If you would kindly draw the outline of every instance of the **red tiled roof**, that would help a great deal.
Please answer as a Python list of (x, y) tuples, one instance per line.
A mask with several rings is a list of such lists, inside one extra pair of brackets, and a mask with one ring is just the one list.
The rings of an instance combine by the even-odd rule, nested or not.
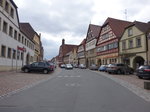
[(83, 40), (80, 45), (85, 45), (86, 41), (86, 39), (83, 39)]
[[(87, 31), (86, 41), (89, 41), (99, 37), (100, 32), (101, 30), (101, 26), (90, 24), (89, 23), (88, 33)], [(93, 35), (88, 35), (90, 33)], [(93, 37), (95, 38), (92, 38)]]
[(135, 26), (136, 27), (141, 31), (145, 33), (150, 29), (150, 23), (138, 22), (140, 21), (135, 21), (128, 26), (125, 28), (128, 28), (132, 26)]
[(116, 37), (120, 37), (119, 38), (122, 36), (122, 32), (123, 33), (125, 28), (131, 24), (131, 22), (117, 19), (111, 18), (109, 16), (102, 26), (103, 27), (107, 25), (108, 23), (116, 36)]
[(90, 24), (89, 26), (91, 31), (92, 31), (93, 36), (97, 38), (99, 35), (101, 28), (101, 26)]
[(62, 51), (59, 51), (63, 53), (60, 55), (64, 56), (69, 52), (73, 50), (73, 49), (77, 47), (77, 45), (63, 44), (65, 45), (61, 45), (60, 48)]
[(85, 50), (86, 39), (82, 39), (84, 40), (80, 43), (80, 46), (79, 44), (77, 49), (77, 51), (79, 47), (83, 45), (83, 46)]

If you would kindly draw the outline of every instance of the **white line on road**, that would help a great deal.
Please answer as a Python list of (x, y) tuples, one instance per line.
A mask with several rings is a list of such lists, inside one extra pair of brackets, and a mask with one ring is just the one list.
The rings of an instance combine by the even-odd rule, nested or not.
[(66, 84), (65, 85), (65, 86), (70, 87), (77, 87), (81, 85), (77, 83), (68, 83)]
[(67, 78), (69, 77), (74, 78), (80, 78), (82, 76), (77, 75), (79, 76), (68, 75), (64, 75), (66, 76), (56, 76), (59, 78), (64, 78), (62, 77)]

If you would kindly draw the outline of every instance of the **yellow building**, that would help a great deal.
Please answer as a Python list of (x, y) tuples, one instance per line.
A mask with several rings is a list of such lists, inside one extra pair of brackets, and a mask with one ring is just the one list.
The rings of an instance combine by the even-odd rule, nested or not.
[(40, 59), (40, 52), (41, 54), (40, 50), (41, 52), (40, 39), (40, 34), (39, 36), (36, 32), (33, 39), (33, 40), (35, 44), (35, 48), (34, 59), (32, 60), (37, 61), (43, 61), (41, 60)]
[(148, 29), (150, 26), (150, 24), (139, 22), (136, 21), (134, 22), (130, 25), (127, 27), (126, 28), (119, 43), (119, 47), (120, 61), (123, 63), (127, 64), (135, 69), (141, 65), (147, 64), (148, 60), (147, 53), (147, 38), (146, 33)]

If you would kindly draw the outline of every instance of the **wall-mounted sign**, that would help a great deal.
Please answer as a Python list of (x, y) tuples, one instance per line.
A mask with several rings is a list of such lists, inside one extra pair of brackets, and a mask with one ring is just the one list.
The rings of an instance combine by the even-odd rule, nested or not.
[(17, 50), (19, 50), (23, 52), (26, 52), (26, 48), (17, 46)]

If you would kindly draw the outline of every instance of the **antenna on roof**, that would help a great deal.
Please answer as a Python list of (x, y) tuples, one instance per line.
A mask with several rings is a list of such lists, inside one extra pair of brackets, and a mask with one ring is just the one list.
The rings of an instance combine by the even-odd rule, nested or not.
[(125, 16), (125, 20), (127, 21), (127, 10), (126, 8), (124, 12)]

